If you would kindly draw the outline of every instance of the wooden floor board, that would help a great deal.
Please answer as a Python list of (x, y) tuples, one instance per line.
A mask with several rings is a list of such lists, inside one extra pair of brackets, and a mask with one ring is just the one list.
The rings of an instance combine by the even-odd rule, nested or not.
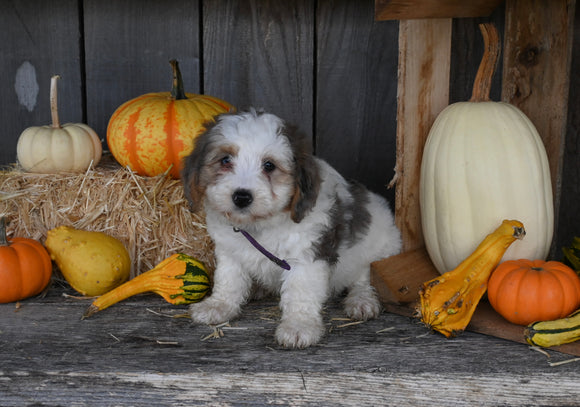
[(215, 332), (211, 326), (194, 326), (188, 318), (179, 318), (188, 308), (168, 304), (155, 295), (137, 296), (81, 321), (81, 315), (91, 301), (62, 297), (63, 289), (52, 289), (46, 298), (22, 301), (18, 307), (13, 304), (0, 304), (0, 405), (88, 406), (243, 405), (388, 405), (405, 406), (450, 405), (572, 405), (580, 397), (578, 361), (551, 367), (548, 363), (570, 360), (571, 356), (551, 351), (545, 354), (531, 350), (525, 345), (470, 332), (452, 340), (431, 333), (414, 319), (385, 312), (376, 320), (353, 325), (345, 318), (338, 300), (330, 302), (324, 311), (327, 333), (319, 345), (303, 350), (286, 350), (275, 344), (274, 333), (280, 315), (275, 301), (251, 302), (240, 318), (221, 328), (223, 336), (207, 337)]

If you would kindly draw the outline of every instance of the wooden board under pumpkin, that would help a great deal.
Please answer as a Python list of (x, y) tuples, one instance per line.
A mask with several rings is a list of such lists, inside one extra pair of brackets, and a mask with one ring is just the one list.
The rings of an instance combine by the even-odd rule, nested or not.
[[(415, 250), (375, 262), (371, 266), (371, 282), (376, 288), (382, 303), (387, 311), (406, 316), (412, 316), (416, 314), (419, 287), (422, 283), (440, 275), (433, 266), (425, 249), (420, 248)], [(524, 327), (510, 323), (493, 310), (488, 301), (482, 300), (478, 306), (469, 325), (467, 330), (526, 344), (524, 337)], [(569, 344), (548, 348), (550, 349), (580, 357), (580, 341)]]

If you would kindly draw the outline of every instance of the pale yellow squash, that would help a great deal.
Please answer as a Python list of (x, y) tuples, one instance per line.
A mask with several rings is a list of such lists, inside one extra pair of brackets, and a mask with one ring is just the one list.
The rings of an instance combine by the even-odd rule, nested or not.
[(92, 296), (101, 295), (113, 289), (128, 280), (131, 270), (131, 259), (129, 254), (122, 242), (113, 237), (101, 232), (85, 231), (66, 226), (61, 226), (48, 231), (45, 244), (51, 256), (67, 281), (75, 290), (84, 295)]

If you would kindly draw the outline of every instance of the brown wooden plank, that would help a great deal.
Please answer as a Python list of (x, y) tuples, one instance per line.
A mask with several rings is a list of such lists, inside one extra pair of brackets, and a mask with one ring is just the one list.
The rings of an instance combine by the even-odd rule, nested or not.
[[(527, 343), (524, 338), (524, 327), (510, 323), (493, 310), (490, 304), (483, 300), (478, 306), (474, 314), (470, 323), (467, 328), (469, 331), (481, 333), (525, 344)], [(552, 347), (549, 349), (577, 356), (580, 356), (580, 345), (579, 341), (559, 346)]]
[(422, 283), (438, 276), (439, 274), (434, 267), (425, 248), (421, 248), (403, 253), (380, 260), (371, 264), (371, 282), (376, 289), (382, 302), (393, 302), (404, 304), (415, 302), (418, 297), (418, 293)]
[(172, 77), (169, 59), (178, 59), (187, 92), (198, 93), (200, 89), (199, 52), (199, 10), (198, 1), (180, 0), (170, 0), (161, 2), (153, 0), (130, 0), (126, 1), (106, 0), (84, 0), (84, 16), (86, 61), (87, 121), (104, 138), (107, 124), (114, 110), (124, 102), (145, 93), (171, 91)]
[(504, 58), (502, 100), (520, 108), (533, 122), (544, 142), (550, 163), (555, 206), (555, 227), (557, 228), (560, 197), (563, 149), (565, 140), (568, 106), (568, 94), (570, 83), (570, 71), (575, 1), (561, 0), (509, 0), (506, 5), (506, 23), (504, 39)]
[(313, 82), (314, 4), (307, 0), (292, 1), (274, 0), (265, 2), (258, 0), (231, 0), (226, 2), (218, 1), (205, 1), (203, 7), (204, 93), (220, 97), (240, 108), (257, 107), (269, 111), (298, 126), (308, 134), (312, 135), (313, 119)]
[(415, 250), (423, 245), (423, 237), (420, 218), (419, 193), (420, 168), (424, 143), (433, 122), (438, 114), (449, 104), (449, 73), (452, 19), (433, 19), (431, 20), (404, 20), (400, 22), (399, 37), (399, 61), (397, 127), (397, 148), (395, 212), (397, 225), (402, 233), (404, 251)]
[(59, 112), (62, 123), (83, 121), (83, 102), (80, 60), (80, 40), (78, 4), (76, 0), (64, 0), (55, 4), (40, 0), (26, 0), (15, 2), (0, 2), (0, 24), (2, 31), (0, 74), (0, 87), (2, 94), (0, 117), (2, 128), (0, 135), (0, 165), (16, 162), (16, 146), (18, 138), (26, 127), (51, 124), (49, 101), (50, 77), (58, 73), (61, 77), (59, 84)]
[(375, 18), (378, 20), (390, 20), (411, 19), (432, 18), (475, 17), (487, 16), (491, 14), (495, 8), (501, 4), (503, 0), (472, 0), (468, 1), (462, 0), (375, 0)]
[(373, 20), (373, 1), (326, 0), (318, 2), (317, 23), (316, 118), (316, 154), (325, 159), (346, 177), (359, 180), (373, 190), (394, 201), (394, 190), (387, 190), (388, 181), (392, 178), (396, 152), (396, 86), (394, 79), (397, 73), (397, 41), (398, 25), (395, 21), (378, 23)]
[(580, 236), (580, 211), (578, 211), (578, 199), (580, 195), (580, 112), (580, 104), (580, 7), (576, 5), (574, 27), (573, 52), (570, 73), (570, 81), (568, 119), (563, 164), (561, 193), (559, 209), (559, 219), (556, 238), (556, 257), (560, 258), (559, 248), (570, 245), (574, 236)]

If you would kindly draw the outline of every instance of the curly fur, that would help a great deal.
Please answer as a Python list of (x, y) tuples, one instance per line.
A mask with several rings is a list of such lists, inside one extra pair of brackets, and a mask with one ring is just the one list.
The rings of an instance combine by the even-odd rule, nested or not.
[[(183, 175), (184, 190), (193, 211), (205, 209), (208, 232), (215, 242), (216, 266), (212, 295), (201, 302), (190, 306), (191, 317), (196, 323), (217, 324), (235, 318), (241, 311), (241, 306), (248, 300), (253, 282), (280, 295), (281, 321), (276, 331), (277, 342), (286, 347), (301, 348), (318, 343), (324, 334), (321, 310), (329, 295), (348, 290), (344, 305), (347, 316), (360, 320), (376, 317), (380, 311), (380, 303), (370, 283), (370, 262), (396, 254), (401, 250), (400, 234), (395, 225), (391, 210), (383, 198), (366, 190), (361, 184), (347, 181), (325, 162), (313, 156), (308, 141), (302, 132), (272, 114), (251, 110), (247, 112), (223, 114), (197, 139), (195, 150), (185, 159)], [(244, 229), (272, 253), (288, 262), (292, 270), (284, 270), (259, 253), (241, 234), (233, 232), (233, 227)]]

